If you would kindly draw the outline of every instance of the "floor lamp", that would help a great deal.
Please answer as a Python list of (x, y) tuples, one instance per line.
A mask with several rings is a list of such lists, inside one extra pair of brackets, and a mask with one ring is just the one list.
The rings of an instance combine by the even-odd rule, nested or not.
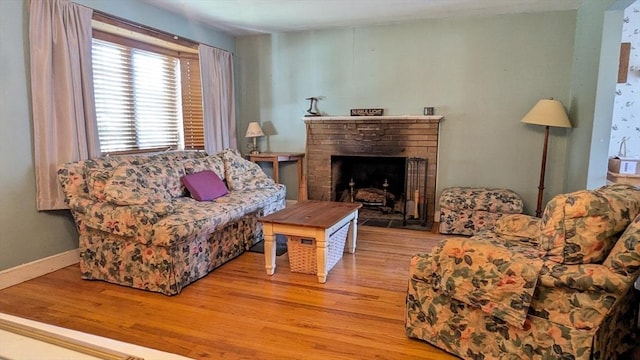
[(552, 99), (541, 99), (523, 118), (521, 122), (529, 124), (540, 125), (545, 126), (545, 133), (540, 176), (536, 212), (536, 217), (541, 217), (542, 213), (542, 206), (547, 155), (548, 140), (550, 127), (557, 127), (570, 128), (572, 127), (564, 107), (560, 101)]

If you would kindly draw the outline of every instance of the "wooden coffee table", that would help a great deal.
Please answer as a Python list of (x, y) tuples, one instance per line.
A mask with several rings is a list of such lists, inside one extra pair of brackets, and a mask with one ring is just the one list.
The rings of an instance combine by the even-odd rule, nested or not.
[(331, 234), (350, 222), (350, 226), (346, 245), (348, 253), (354, 253), (356, 246), (358, 209), (363, 206), (358, 203), (332, 202), (310, 200), (299, 202), (282, 210), (259, 219), (264, 224), (265, 252), (265, 267), (268, 275), (273, 275), (275, 271), (275, 234), (315, 238), (317, 263), (317, 275), (319, 283), (325, 283), (327, 275), (327, 243)]

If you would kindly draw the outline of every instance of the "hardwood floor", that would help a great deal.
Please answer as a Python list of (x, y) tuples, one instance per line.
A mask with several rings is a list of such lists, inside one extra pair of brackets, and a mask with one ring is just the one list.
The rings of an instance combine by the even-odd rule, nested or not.
[(404, 332), (404, 305), (410, 256), (414, 253), (428, 251), (443, 236), (436, 233), (367, 227), (361, 226), (355, 255), (346, 253), (330, 273), (325, 284), (318, 283), (316, 276), (289, 272), (287, 254), (276, 258), (276, 272), (272, 277), (265, 274), (263, 254), (247, 252), (184, 289), (179, 295), (170, 297), (102, 282), (81, 280), (77, 264), (0, 291), (0, 312), (198, 359), (418, 359), (447, 360), (456, 358), (424, 342), (407, 338)]

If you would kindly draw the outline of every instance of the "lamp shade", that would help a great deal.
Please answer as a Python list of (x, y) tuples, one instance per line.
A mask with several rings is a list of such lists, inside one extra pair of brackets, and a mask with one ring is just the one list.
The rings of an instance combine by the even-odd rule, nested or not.
[(537, 103), (523, 118), (520, 122), (531, 124), (555, 127), (571, 128), (572, 127), (564, 107), (560, 101), (552, 99), (540, 99)]
[(248, 138), (265, 136), (265, 135), (258, 122), (250, 122), (247, 128), (246, 135), (244, 136)]

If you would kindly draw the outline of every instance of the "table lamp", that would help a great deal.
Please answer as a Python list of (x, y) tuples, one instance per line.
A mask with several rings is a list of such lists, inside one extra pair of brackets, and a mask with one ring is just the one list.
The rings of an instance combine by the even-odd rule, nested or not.
[(251, 152), (251, 154), (257, 154), (259, 153), (257, 145), (257, 137), (261, 137), (265, 135), (258, 122), (250, 122), (247, 129), (245, 136), (247, 138), (253, 138), (253, 146)]
[(572, 127), (564, 107), (560, 101), (551, 99), (541, 99), (523, 118), (521, 122), (529, 124), (540, 125), (545, 126), (545, 133), (540, 176), (538, 191), (538, 195), (536, 211), (536, 217), (541, 217), (546, 164), (549, 130), (551, 126), (556, 127), (570, 128)]

